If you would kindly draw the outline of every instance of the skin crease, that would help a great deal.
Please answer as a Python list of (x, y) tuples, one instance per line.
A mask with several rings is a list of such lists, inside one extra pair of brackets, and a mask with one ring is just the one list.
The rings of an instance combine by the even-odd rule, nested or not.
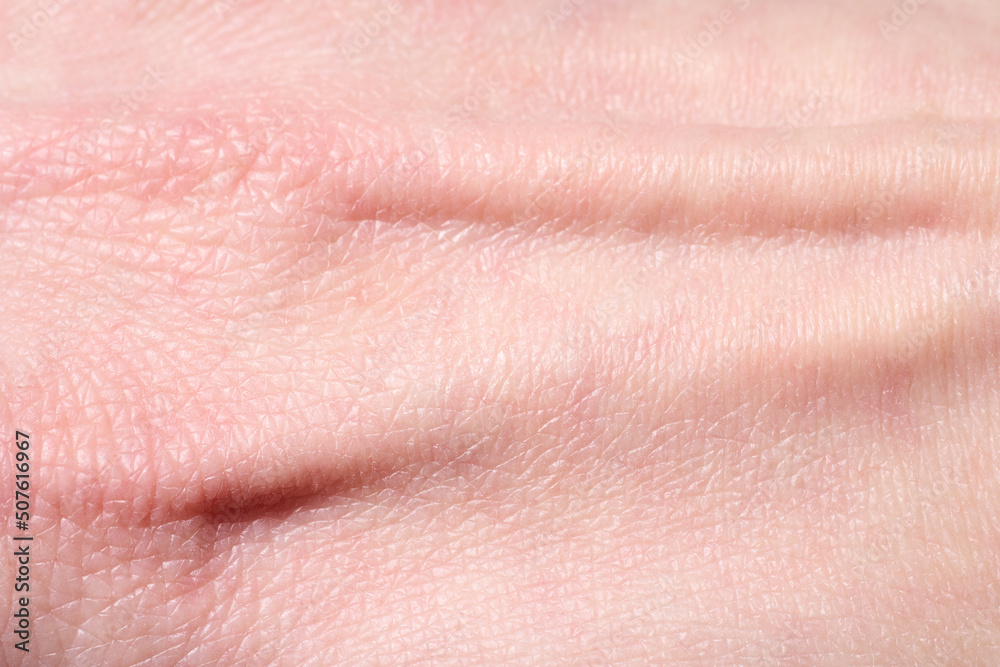
[[(5, 664), (214, 665), (994, 664), (1000, 657), (1000, 488), (996, 448), (1000, 407), (997, 215), (1000, 211), (1000, 8), (993, 2), (924, 3), (900, 20), (888, 2), (430, 2), (64, 2), (35, 32), (24, 27), (41, 5), (11, 2), (2, 15), (7, 43), (0, 54), (0, 313), (0, 434), (32, 433), (32, 653), (14, 651), (9, 620), (1, 643)], [(13, 569), (0, 568), (0, 612), (13, 614)], [(0, 480), (13, 479), (13, 449), (0, 455)], [(0, 496), (0, 516), (13, 515), (11, 485)]]

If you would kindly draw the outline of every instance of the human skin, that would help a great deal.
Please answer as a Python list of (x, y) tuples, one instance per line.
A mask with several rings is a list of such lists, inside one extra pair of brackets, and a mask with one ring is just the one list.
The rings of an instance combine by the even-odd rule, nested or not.
[[(5, 10), (0, 93), (0, 397), (0, 517), (13, 517), (14, 430), (32, 436), (31, 653), (13, 649), (14, 568), (0, 568), (3, 658), (10, 665), (216, 665), (995, 664), (1000, 658), (1000, 562), (998, 218), (1000, 211), (1000, 6), (992, 2), (920, 3), (895, 26), (889, 2), (536, 2), (92, 2), (74, 0), (24, 38), (35, 3), (15, 3)], [(367, 44), (359, 31), (382, 19)]]

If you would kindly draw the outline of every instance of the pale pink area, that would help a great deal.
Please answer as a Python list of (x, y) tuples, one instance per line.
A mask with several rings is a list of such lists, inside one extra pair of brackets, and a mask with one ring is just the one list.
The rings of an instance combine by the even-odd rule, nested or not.
[[(925, 4), (898, 32), (880, 33), (889, 3), (584, 3), (557, 21), (558, 4), (435, 2), (406, 5), (356, 54), (343, 49), (383, 5), (239, 2), (221, 13), (209, 2), (114, 4), (99, 16), (88, 3), (69, 3), (0, 68), (0, 267), (5, 328), (0, 345), (0, 432), (29, 427), (39, 443), (35, 474), (35, 657), (42, 664), (789, 664), (988, 662), (998, 653), (997, 475), (999, 315), (996, 7), (988, 3)], [(734, 17), (689, 66), (677, 48), (725, 11)], [(22, 2), (4, 12), (11, 31), (31, 8)], [(6, 644), (6, 662), (33, 665)], [(12, 605), (4, 569), (0, 610)], [(0, 479), (9, 479), (11, 458), (2, 453)]]

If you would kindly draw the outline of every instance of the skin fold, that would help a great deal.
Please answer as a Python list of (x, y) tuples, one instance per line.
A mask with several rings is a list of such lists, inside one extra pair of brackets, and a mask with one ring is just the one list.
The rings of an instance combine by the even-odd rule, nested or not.
[(14, 564), (0, 568), (5, 665), (698, 665), (993, 664), (1000, 660), (1000, 303), (1000, 9), (994, 2), (571, 1), (325, 2), (78, 0), (5, 5), (0, 60), (0, 439), (0, 517), (14, 517), (14, 431), (32, 434), (31, 653), (14, 649)]

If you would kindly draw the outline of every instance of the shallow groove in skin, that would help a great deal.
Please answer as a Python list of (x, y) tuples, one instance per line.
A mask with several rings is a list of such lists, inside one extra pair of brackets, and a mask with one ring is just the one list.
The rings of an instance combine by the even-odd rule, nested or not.
[[(150, 213), (183, 197), (202, 208), (212, 196), (227, 196), (237, 210), (268, 210), (313, 239), (331, 238), (358, 220), (437, 224), (455, 220), (600, 233), (622, 229), (651, 234), (669, 234), (679, 241), (708, 242), (743, 236), (805, 240), (814, 234), (889, 235), (918, 227), (993, 230), (996, 221), (988, 214), (1000, 196), (992, 175), (1000, 171), (1000, 143), (995, 122), (919, 123), (828, 128), (614, 127), (597, 123), (497, 127), (487, 123), (442, 125), (422, 119), (392, 124), (345, 114), (203, 116), (195, 113), (175, 116), (173, 124), (135, 122), (106, 139), (116, 150), (99, 149), (89, 140), (86, 122), (61, 133), (39, 131), (38, 123), (4, 119), (8, 132), (0, 141), (0, 203), (13, 210), (57, 195), (76, 197), (99, 179), (119, 195)], [(50, 136), (50, 144), (26, 144), (24, 136)], [(269, 195), (276, 182), (288, 198), (276, 202)]]

